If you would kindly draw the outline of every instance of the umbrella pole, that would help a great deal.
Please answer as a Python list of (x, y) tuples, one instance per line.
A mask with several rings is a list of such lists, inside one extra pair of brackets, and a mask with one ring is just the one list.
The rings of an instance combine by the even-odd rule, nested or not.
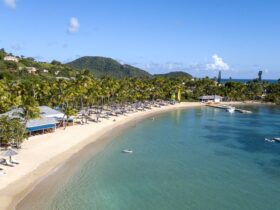
[(10, 163), (12, 163), (12, 158), (13, 157), (9, 156)]

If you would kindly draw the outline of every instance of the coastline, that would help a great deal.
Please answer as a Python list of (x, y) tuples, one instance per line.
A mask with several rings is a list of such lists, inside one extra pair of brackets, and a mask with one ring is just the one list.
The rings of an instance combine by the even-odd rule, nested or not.
[(146, 118), (152, 115), (159, 114), (165, 112), (182, 108), (195, 107), (200, 107), (205, 105), (198, 102), (183, 102), (178, 104), (166, 106), (159, 108), (155, 108), (142, 112), (141, 111), (129, 114), (125, 116), (113, 117), (110, 119), (103, 119), (101, 123), (92, 123), (85, 125), (78, 125), (71, 127), (67, 127), (66, 130), (59, 129), (53, 133), (31, 137), (28, 141), (24, 142), (18, 156), (15, 158), (22, 163), (12, 168), (4, 168), (7, 174), (0, 177), (0, 209), (15, 209), (16, 205), (44, 179), (52, 172), (58, 169), (69, 159), (88, 145), (97, 141), (110, 132), (115, 129), (126, 124)]
[[(67, 127), (66, 130), (60, 129), (57, 130), (53, 133), (31, 137), (29, 140), (24, 142), (18, 156), (14, 158), (22, 163), (12, 168), (4, 168), (7, 173), (6, 175), (0, 177), (0, 209), (15, 209), (18, 204), (40, 183), (56, 171), (63, 167), (66, 162), (78, 154), (89, 145), (94, 144), (102, 144), (109, 136), (120, 128), (123, 127), (127, 128), (130, 123), (134, 123), (158, 114), (174, 110), (195, 107), (202, 107), (206, 105), (199, 102), (183, 102), (178, 104), (165, 106), (158, 108), (152, 108), (151, 110), (141, 111), (107, 119), (102, 119), (101, 123), (91, 123), (84, 125), (78, 125)], [(262, 105), (263, 103), (247, 101), (245, 102), (224, 102), (219, 104), (244, 105)]]

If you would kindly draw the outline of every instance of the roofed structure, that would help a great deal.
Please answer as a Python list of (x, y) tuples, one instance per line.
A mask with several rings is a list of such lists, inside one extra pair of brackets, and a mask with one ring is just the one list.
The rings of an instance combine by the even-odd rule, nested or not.
[(5, 56), (4, 59), (4, 61), (9, 61), (18, 62), (18, 58), (17, 57), (8, 55), (9, 56)]
[(41, 117), (43, 118), (29, 120), (26, 125), (26, 127), (29, 132), (40, 131), (48, 129), (56, 129), (56, 124), (60, 123), (54, 118), (53, 118)]
[(65, 119), (65, 114), (61, 112), (51, 108), (47, 106), (41, 106), (39, 107), (40, 111), (40, 115), (47, 118), (56, 118), (58, 120), (63, 120), (64, 117)]
[(209, 95), (207, 96), (203, 96), (199, 97), (199, 100), (202, 102), (221, 102), (223, 99), (224, 98), (218, 95)]
[[(29, 132), (39, 131), (43, 131), (47, 129), (55, 129), (57, 124), (59, 123), (59, 121), (63, 120), (65, 117), (64, 113), (61, 112), (51, 108), (47, 106), (41, 106), (39, 107), (40, 111), (40, 117), (41, 118), (28, 120), (26, 127)], [(9, 111), (5, 113), (0, 115), (1, 116), (7, 116), (12, 119), (17, 118), (23, 121), (24, 121), (23, 114), (23, 109), (21, 108), (17, 108)]]

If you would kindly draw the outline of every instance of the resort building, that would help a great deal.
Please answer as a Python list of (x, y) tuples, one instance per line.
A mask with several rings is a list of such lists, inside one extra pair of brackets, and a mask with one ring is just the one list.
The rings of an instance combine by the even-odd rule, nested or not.
[[(55, 130), (58, 125), (64, 120), (65, 120), (65, 114), (61, 112), (51, 108), (47, 106), (41, 106), (39, 107), (40, 111), (40, 118), (36, 119), (28, 120), (26, 126), (27, 131), (28, 129), (29, 134), (32, 134), (32, 132), (43, 132), (43, 133), (47, 130)], [(20, 119), (24, 122), (23, 115), (23, 111), (21, 108), (17, 108), (0, 115), (1, 116), (7, 116), (10, 118), (16, 118)], [(70, 117), (69, 121), (74, 121), (74, 117)]]
[(43, 117), (48, 118), (55, 118), (55, 119), (60, 121), (64, 119), (65, 115), (65, 114), (61, 112), (51, 108), (47, 106), (41, 106), (39, 107), (40, 111), (40, 115)]
[(4, 61), (9, 61), (18, 62), (18, 58), (13, 56), (5, 56), (4, 59)]
[(215, 102), (217, 103), (223, 101), (223, 97), (222, 97), (218, 95), (210, 95), (208, 96), (203, 96), (199, 97), (199, 100), (202, 102)]
[(26, 125), (26, 127), (30, 135), (32, 134), (32, 132), (40, 131), (44, 133), (45, 131), (50, 129), (55, 130), (57, 125), (60, 122), (55, 119), (56, 118), (51, 118), (41, 117), (43, 118), (29, 120)]

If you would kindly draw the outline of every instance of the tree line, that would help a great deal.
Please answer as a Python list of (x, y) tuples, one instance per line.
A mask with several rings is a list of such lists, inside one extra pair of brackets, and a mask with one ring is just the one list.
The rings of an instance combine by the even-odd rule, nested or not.
[[(182, 101), (197, 101), (199, 96), (206, 95), (220, 95), (229, 101), (260, 100), (280, 104), (280, 82), (273, 84), (254, 80), (244, 83), (229, 81), (223, 84), (219, 84), (210, 78), (194, 79), (185, 76), (171, 77), (159, 76), (155, 77), (131, 78), (118, 79), (110, 77), (97, 78), (87, 70), (83, 71), (77, 71), (56, 61), (50, 63), (36, 62), (34, 59), (21, 57), (18, 63), (2, 60), (6, 54), (4, 50), (0, 50), (0, 114), (8, 111), (14, 108), (21, 108), (23, 111), (23, 118), (25, 123), (30, 119), (40, 116), (38, 106), (43, 105), (59, 108), (68, 116), (75, 114), (79, 110), (88, 107), (107, 104), (111, 105), (132, 102), (161, 99), (166, 100), (170, 100), (172, 95), (176, 94), (180, 89)], [(20, 138), (9, 134), (14, 132), (13, 131), (17, 130), (21, 131), (17, 135), (25, 136), (19, 127), (12, 127), (19, 124), (7, 122), (10, 120), (5, 117), (0, 117), (0, 140), (5, 143), (13, 141), (19, 142)], [(35, 75), (20, 71), (19, 67), (34, 66), (40, 69), (48, 69), (48, 73), (40, 72)], [(63, 72), (63, 75), (58, 75), (54, 72)], [(7, 130), (10, 125), (11, 129)]]

